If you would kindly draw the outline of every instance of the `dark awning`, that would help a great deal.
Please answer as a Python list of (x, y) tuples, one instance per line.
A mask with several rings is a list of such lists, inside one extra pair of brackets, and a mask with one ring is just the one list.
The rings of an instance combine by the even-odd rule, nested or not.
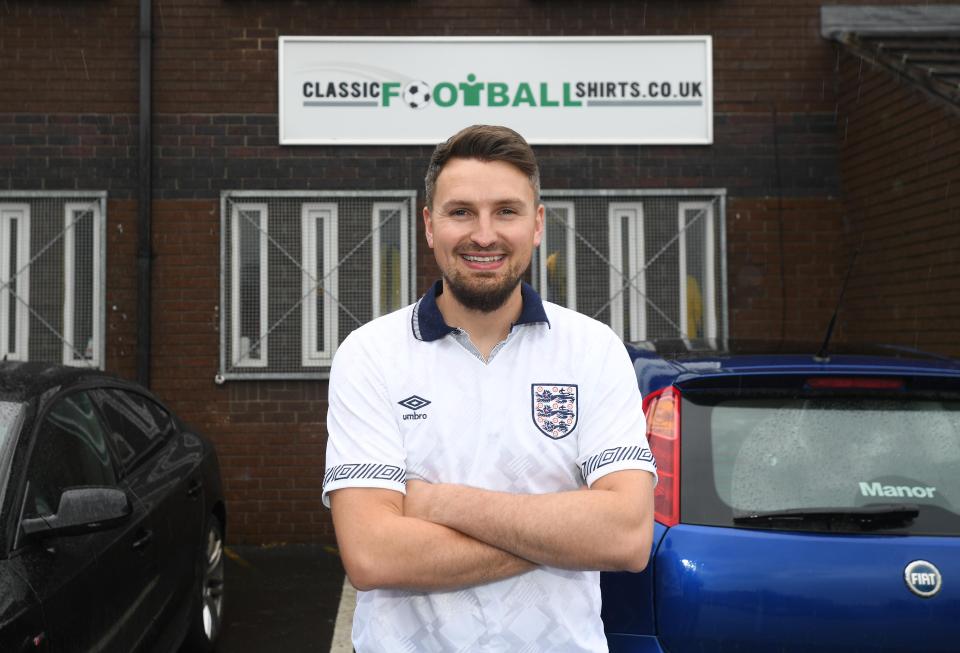
[(839, 5), (821, 7), (821, 36), (840, 42), (858, 56), (886, 67), (896, 72), (956, 106), (960, 106), (960, 5), (847, 6)]

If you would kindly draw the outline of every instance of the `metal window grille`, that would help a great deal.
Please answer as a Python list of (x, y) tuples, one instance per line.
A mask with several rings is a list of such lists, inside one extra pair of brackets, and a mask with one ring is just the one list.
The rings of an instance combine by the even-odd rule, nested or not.
[(106, 193), (77, 191), (52, 192), (0, 191), (0, 357), (9, 360), (32, 360), (102, 368), (104, 363), (105, 242)]
[(542, 200), (546, 207), (545, 232), (532, 264), (532, 282), (545, 299), (572, 308), (609, 324), (623, 339), (633, 341), (664, 339), (715, 339), (727, 337), (725, 246), (725, 190), (658, 190), (602, 190), (542, 191)]
[(372, 319), (405, 306), (415, 299), (415, 231), (416, 191), (231, 191), (221, 194), (222, 272), (221, 378), (228, 379), (281, 378), (322, 378), (327, 375), (336, 349), (350, 331)]

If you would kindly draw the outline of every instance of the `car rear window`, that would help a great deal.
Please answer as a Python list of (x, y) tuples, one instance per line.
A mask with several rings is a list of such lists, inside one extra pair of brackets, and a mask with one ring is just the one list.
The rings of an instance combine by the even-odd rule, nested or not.
[[(874, 504), (916, 505), (921, 515), (894, 530), (930, 534), (955, 534), (960, 532), (960, 415), (960, 402), (866, 397), (832, 397), (693, 400), (683, 398), (683, 434), (681, 439), (683, 460), (682, 521), (730, 525), (735, 517), (749, 514), (829, 508), (853, 510)], [(806, 524), (812, 531), (827, 527), (822, 520)]]

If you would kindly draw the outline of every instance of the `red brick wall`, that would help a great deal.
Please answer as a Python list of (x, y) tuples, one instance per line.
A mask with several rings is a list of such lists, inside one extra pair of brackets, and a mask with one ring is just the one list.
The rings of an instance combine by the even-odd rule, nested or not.
[(912, 83), (900, 80), (895, 74), (846, 53), (840, 59), (839, 131), (846, 215), (851, 246), (862, 244), (843, 314), (845, 330), (851, 339), (895, 344), (960, 356), (960, 191), (960, 109), (928, 95)]
[(291, 382), (275, 381), (255, 383), (237, 382), (218, 387), (202, 409), (206, 413), (217, 413), (220, 424), (206, 426), (212, 434), (220, 457), (225, 489), (229, 498), (231, 541), (332, 541), (333, 533), (328, 514), (320, 502), (324, 466), (326, 435), (325, 427), (327, 382)]
[(3, 111), (55, 113), (136, 113), (138, 98), (138, 2), (134, 0), (111, 0), (103, 2), (46, 2), (36, 0), (0, 3), (0, 86), (3, 90)]
[(136, 379), (137, 318), (136, 259), (137, 233), (136, 229), (137, 211), (136, 202), (128, 200), (113, 200), (107, 202), (106, 275), (106, 369), (125, 378)]
[[(776, 339), (819, 343), (823, 338), (836, 303), (845, 269), (845, 245), (841, 219), (843, 207), (840, 199), (766, 199), (736, 199), (729, 201), (727, 209), (727, 251), (730, 322), (731, 337), (738, 339), (763, 340)], [(845, 335), (838, 330), (833, 338), (839, 341)]]
[(198, 201), (155, 201), (153, 244), (155, 257), (152, 374), (154, 392), (168, 399), (183, 419), (211, 438), (217, 447), (228, 504), (230, 541), (330, 541), (333, 535), (327, 513), (320, 502), (325, 450), (326, 382), (233, 382), (218, 386), (213, 379), (219, 367), (220, 286), (219, 203)]
[[(852, 238), (868, 233), (875, 248), (859, 269), (843, 333), (866, 337), (892, 323), (905, 339), (910, 324), (935, 324), (942, 342), (957, 328), (936, 299), (955, 293), (957, 278), (941, 271), (956, 265), (956, 230), (935, 216), (957, 214), (949, 185), (925, 189), (920, 170), (949, 178), (948, 161), (934, 158), (933, 151), (956, 157), (957, 127), (919, 99), (902, 138), (928, 147), (899, 173), (872, 186), (871, 160), (882, 148), (865, 99), (855, 103), (850, 76), (857, 64), (843, 58), (838, 106), (835, 49), (819, 37), (819, 0), (704, 0), (629, 2), (495, 0), (399, 2), (366, 0), (295, 3), (217, 0), (154, 0), (154, 246), (152, 380), (157, 394), (218, 445), (226, 489), (232, 542), (332, 541), (329, 515), (318, 503), (325, 460), (325, 382), (231, 382), (219, 387), (213, 380), (219, 366), (219, 193), (223, 190), (420, 188), (430, 147), (280, 147), (277, 143), (277, 36), (282, 35), (529, 35), (712, 34), (714, 41), (715, 144), (696, 147), (539, 147), (545, 188), (727, 188), (729, 321), (733, 336), (819, 340), (832, 310)], [(26, 0), (0, 3), (0, 87), (5, 91), (0, 116), (0, 189), (88, 189), (108, 191), (107, 367), (125, 376), (135, 377), (138, 1)], [(421, 292), (437, 274), (418, 219), (418, 285)], [(875, 262), (899, 259), (879, 302), (871, 297), (871, 279), (883, 268)], [(847, 205), (840, 201), (837, 115), (842, 126)], [(931, 211), (908, 213), (897, 193), (906, 188)], [(894, 113), (884, 133), (895, 133), (903, 114)], [(902, 253), (926, 252), (922, 263), (912, 264)], [(926, 128), (924, 141), (908, 134)], [(877, 212), (879, 197), (889, 212)]]
[[(702, 0), (627, 2), (596, 2), (505, 0), (426, 1), (414, 3), (393, 1), (282, 3), (232, 3), (219, 0), (166, 0), (157, 3), (158, 41), (158, 112), (276, 113), (276, 37), (280, 35), (638, 35), (711, 34), (714, 38), (715, 105), (718, 112), (762, 110), (775, 100), (782, 112), (834, 111), (833, 87), (823, 74), (834, 65), (833, 54), (819, 39), (819, 0), (792, 0), (788, 3), (768, 0)], [(861, 4), (903, 4), (893, 0), (869, 1)], [(935, 0), (926, 4), (947, 3), (951, 0)]]
[[(155, 108), (158, 113), (276, 113), (276, 36), (281, 35), (612, 35), (713, 34), (717, 112), (751, 111), (776, 100), (781, 111), (834, 111), (835, 100), (832, 86), (825, 74), (835, 63), (834, 55), (819, 37), (819, 0), (703, 0), (627, 2), (597, 2), (506, 0), (427, 1), (414, 3), (389, 0), (321, 1), (304, 3), (238, 2), (219, 0), (153, 0)], [(79, 113), (137, 112), (138, 0), (86, 2), (24, 0), (0, 3), (0, 85), (5, 91), (4, 110)], [(903, 4), (897, 0), (872, 0), (847, 4)], [(926, 0), (924, 4), (950, 4), (952, 0)]]

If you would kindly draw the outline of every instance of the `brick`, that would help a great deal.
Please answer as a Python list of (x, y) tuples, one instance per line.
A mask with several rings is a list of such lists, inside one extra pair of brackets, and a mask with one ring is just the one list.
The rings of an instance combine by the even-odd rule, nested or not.
[[(219, 444), (230, 513), (232, 541), (262, 542), (276, 538), (333, 539), (329, 513), (318, 505), (325, 444), (326, 383), (231, 382), (215, 387), (220, 341), (220, 190), (412, 188), (419, 191), (431, 147), (280, 147), (275, 94), (278, 34), (483, 34), (598, 35), (707, 33), (714, 36), (715, 142), (712, 146), (537, 146), (545, 188), (726, 187), (729, 311), (732, 335), (806, 337), (829, 319), (852, 248), (862, 238), (868, 245), (855, 271), (839, 334), (855, 338), (877, 337), (956, 353), (959, 234), (949, 226), (960, 222), (957, 119), (895, 76), (844, 53), (818, 36), (820, 1), (731, 0), (725, 3), (533, 3), (505, 0), (477, 3), (435, 3), (427, 13), (413, 3), (315, 3), (283, 5), (260, 0), (245, 3), (242, 11), (219, 2), (168, 2), (154, 23), (153, 386), (163, 400)], [(136, 319), (136, 260), (138, 76), (137, 7), (128, 0), (87, 3), (53, 2), (0, 5), (0, 87), (8, 90), (0, 118), (0, 188), (88, 188), (109, 190), (107, 294), (108, 368), (128, 377), (135, 375)], [(424, 291), (437, 272), (418, 220), (417, 290)], [(935, 323), (918, 333), (917, 319)]]
[[(948, 332), (960, 330), (960, 316), (948, 308), (959, 304), (960, 272), (953, 254), (960, 246), (960, 230), (954, 227), (958, 210), (949, 189), (960, 186), (960, 174), (955, 163), (960, 155), (960, 130), (954, 114), (879, 67), (863, 65), (854, 57), (843, 57), (839, 77), (854, 83), (858, 93), (843, 93), (838, 116), (844, 127), (840, 165), (845, 178), (853, 242), (861, 241), (866, 245), (850, 285), (844, 328), (851, 337), (932, 349), (946, 353), (957, 351)], [(936, 323), (918, 323), (919, 317), (936, 314)]]

